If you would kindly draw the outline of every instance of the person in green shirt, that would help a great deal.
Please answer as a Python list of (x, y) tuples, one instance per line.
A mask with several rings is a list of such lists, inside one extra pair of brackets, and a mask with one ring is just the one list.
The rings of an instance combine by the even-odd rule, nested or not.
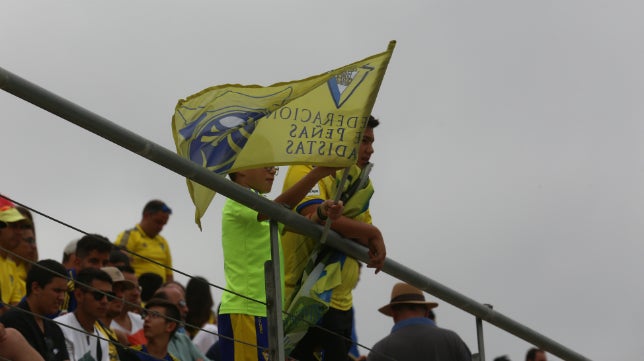
[[(224, 361), (242, 360), (267, 361), (268, 348), (266, 311), (266, 305), (235, 295), (240, 294), (254, 300), (266, 301), (264, 271), (264, 261), (271, 259), (269, 223), (266, 216), (229, 198), (224, 205), (222, 217), (222, 243), (224, 255), (224, 269), (226, 281), (226, 289), (234, 292), (225, 292), (222, 297), (218, 321), (222, 356)], [(264, 167), (229, 173), (231, 180), (259, 194), (269, 193), (279, 168), (273, 167)], [(296, 184), (276, 198), (274, 202), (291, 206), (296, 205), (319, 180), (336, 172), (337, 168), (316, 167)], [(334, 220), (342, 214), (342, 204), (330, 200), (325, 203), (326, 217)], [(321, 219), (315, 215), (309, 219), (322, 223)]]

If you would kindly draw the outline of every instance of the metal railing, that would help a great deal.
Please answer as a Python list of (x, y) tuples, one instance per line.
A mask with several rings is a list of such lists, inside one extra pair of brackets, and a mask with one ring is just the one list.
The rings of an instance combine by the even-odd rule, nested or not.
[[(180, 157), (173, 152), (94, 113), (40, 87), (0, 67), (0, 88), (18, 97), (100, 136), (183, 176), (201, 184), (256, 211), (270, 215), (272, 220), (285, 224), (299, 233), (318, 240), (324, 231), (322, 227), (297, 214), (198, 165)], [(402, 281), (410, 284), (468, 313), (501, 329), (565, 360), (582, 361), (589, 359), (578, 353), (514, 320), (391, 259), (387, 257), (382, 271)], [(342, 237), (332, 231), (327, 236), (327, 244), (363, 262), (368, 261), (366, 248)], [(482, 333), (479, 333), (479, 347), (482, 352)], [(482, 323), (477, 329), (482, 329)]]

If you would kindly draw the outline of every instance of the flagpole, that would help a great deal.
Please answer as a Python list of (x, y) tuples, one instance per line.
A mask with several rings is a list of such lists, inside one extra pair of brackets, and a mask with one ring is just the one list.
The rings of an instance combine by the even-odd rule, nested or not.
[[(350, 170), (350, 166), (343, 169), (343, 175), (341, 180), (336, 190), (336, 193), (333, 201), (337, 204), (340, 199), (343, 190)], [(323, 245), (326, 243), (327, 236), (329, 232), (332, 221), (329, 217), (325, 223), (324, 229), (319, 242)]]

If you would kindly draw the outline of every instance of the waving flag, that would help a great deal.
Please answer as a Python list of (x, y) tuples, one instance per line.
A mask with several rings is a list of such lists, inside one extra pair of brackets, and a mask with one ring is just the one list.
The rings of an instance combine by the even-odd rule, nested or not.
[[(356, 162), (362, 134), (371, 111), (395, 45), (393, 40), (386, 51), (338, 69), (301, 80), (275, 84), (267, 87), (252, 85), (247, 86), (229, 84), (211, 87), (178, 102), (172, 122), (173, 134), (178, 154), (220, 175), (241, 170), (276, 165), (301, 164), (346, 167)], [(198, 224), (216, 192), (187, 179), (189, 191), (196, 208), (195, 220)]]

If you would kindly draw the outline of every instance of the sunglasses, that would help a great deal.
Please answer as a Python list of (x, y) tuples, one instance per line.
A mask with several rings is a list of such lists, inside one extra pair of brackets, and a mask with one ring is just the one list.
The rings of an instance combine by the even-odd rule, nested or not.
[(96, 301), (101, 301), (105, 297), (107, 297), (107, 300), (110, 301), (116, 298), (116, 294), (113, 292), (105, 292), (96, 290), (88, 291), (86, 289), (85, 293), (90, 293)]
[(152, 319), (161, 318), (166, 318), (166, 316), (165, 315), (158, 312), (146, 310), (142, 310), (140, 315), (142, 319), (149, 317)]

